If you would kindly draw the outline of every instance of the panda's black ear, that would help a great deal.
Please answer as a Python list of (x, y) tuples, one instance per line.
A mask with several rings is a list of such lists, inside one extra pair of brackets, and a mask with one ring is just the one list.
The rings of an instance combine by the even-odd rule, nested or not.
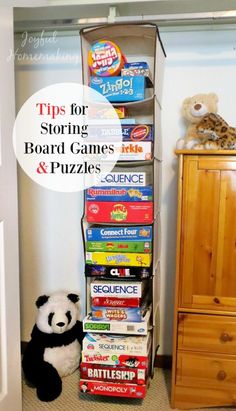
[(39, 308), (47, 302), (49, 298), (49, 296), (43, 295), (41, 296), (39, 296), (38, 299), (37, 298), (35, 305), (36, 303), (37, 308)]
[(79, 300), (79, 296), (76, 294), (71, 293), (67, 295), (68, 299), (74, 303), (78, 302)]

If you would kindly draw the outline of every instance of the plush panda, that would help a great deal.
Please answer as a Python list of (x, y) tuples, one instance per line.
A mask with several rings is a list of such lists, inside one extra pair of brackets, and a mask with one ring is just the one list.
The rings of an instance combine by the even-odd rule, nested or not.
[(42, 401), (51, 401), (57, 398), (60, 394), (62, 390), (62, 382), (61, 378), (72, 373), (78, 368), (80, 360), (80, 348), (84, 334), (82, 330), (82, 324), (78, 319), (78, 295), (64, 292), (55, 293), (50, 296), (42, 295), (37, 299), (36, 304), (38, 310), (35, 324), (31, 334), (31, 339), (24, 354), (22, 364), (25, 376), (27, 381), (36, 388), (38, 398)]

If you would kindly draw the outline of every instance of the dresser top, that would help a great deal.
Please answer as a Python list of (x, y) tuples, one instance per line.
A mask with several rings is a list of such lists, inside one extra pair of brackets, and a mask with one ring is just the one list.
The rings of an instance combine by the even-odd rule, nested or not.
[(192, 155), (229, 155), (235, 155), (236, 157), (236, 150), (196, 150), (192, 149), (192, 150), (183, 149), (181, 150), (175, 150), (175, 154), (179, 155), (183, 154)]

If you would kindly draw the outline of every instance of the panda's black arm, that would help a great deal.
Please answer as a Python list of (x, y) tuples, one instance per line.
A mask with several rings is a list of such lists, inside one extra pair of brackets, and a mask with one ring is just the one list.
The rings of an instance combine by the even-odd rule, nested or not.
[(76, 330), (77, 338), (80, 344), (81, 346), (82, 344), (82, 342), (85, 335), (85, 332), (83, 330), (83, 325), (81, 321), (77, 321), (76, 326)]
[(25, 351), (23, 356), (22, 365), (26, 379), (35, 385), (36, 384), (37, 374), (40, 367), (44, 360), (43, 358), (44, 354), (44, 348), (42, 344), (40, 344), (40, 340), (36, 338), (37, 332), (36, 326), (35, 326), (31, 334), (32, 338), (29, 343), (28, 343)]

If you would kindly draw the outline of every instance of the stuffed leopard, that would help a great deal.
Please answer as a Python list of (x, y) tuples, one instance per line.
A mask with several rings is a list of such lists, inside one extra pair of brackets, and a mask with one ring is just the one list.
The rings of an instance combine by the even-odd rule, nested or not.
[(199, 140), (202, 143), (195, 144), (193, 148), (197, 150), (200, 149), (211, 149), (216, 150), (229, 149), (236, 149), (236, 128), (229, 126), (227, 122), (221, 117), (217, 114), (209, 113), (204, 116), (196, 126), (196, 129), (199, 136)]

